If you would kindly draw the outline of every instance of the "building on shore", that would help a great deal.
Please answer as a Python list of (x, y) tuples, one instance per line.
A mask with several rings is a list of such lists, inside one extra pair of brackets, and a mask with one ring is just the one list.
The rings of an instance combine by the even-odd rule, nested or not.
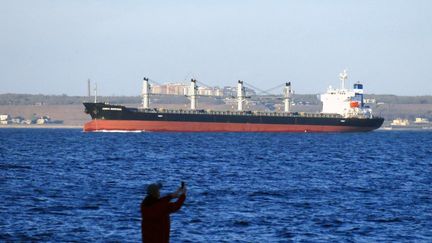
[(376, 104), (377, 103), (376, 99), (372, 98), (365, 98), (364, 101), (364, 103), (369, 104)]
[[(190, 85), (186, 85), (182, 83), (167, 83), (169, 84), (157, 85), (152, 85), (151, 88), (151, 92), (154, 94), (181, 95), (188, 95), (189, 93)], [(205, 96), (224, 96), (224, 89), (218, 88), (220, 87), (215, 87), (199, 86), (197, 92), (198, 95)]]
[(6, 114), (1, 114), (0, 117), (0, 124), (2, 125), (6, 125), (10, 123), (10, 116)]
[(35, 118), (30, 119), (26, 119), (20, 116), (14, 117), (9, 116), (11, 115), (5, 114), (0, 114), (0, 125), (20, 124), (24, 125), (39, 124), (37, 125), (54, 124), (63, 124), (63, 120), (53, 120), (48, 116), (43, 116)]
[(151, 92), (155, 94), (160, 94), (179, 95), (187, 95), (189, 86), (181, 83), (167, 83), (169, 84), (157, 85), (152, 85), (151, 88)]
[(409, 119), (405, 119), (397, 118), (399, 119), (394, 119), (391, 123), (390, 125), (393, 126), (408, 126), (410, 124), (408, 120)]
[[(237, 96), (237, 87), (228, 86), (224, 86), (223, 90), (223, 94), (224, 96), (235, 97)], [(255, 90), (252, 89), (247, 87), (243, 87), (245, 88), (245, 95), (248, 96), (255, 96), (256, 94)]]
[[(155, 85), (151, 85), (151, 92), (154, 94), (181, 95), (188, 95), (189, 93), (190, 86), (182, 83), (167, 83), (169, 84)], [(206, 96), (219, 96), (217, 97), (225, 96), (229, 96), (236, 97), (237, 93), (237, 87), (226, 86), (222, 88), (216, 87), (199, 86), (197, 90), (197, 95)], [(256, 94), (255, 90), (246, 87), (245, 92), (246, 96), (251, 96)]]
[(417, 124), (429, 124), (429, 120), (426, 118), (416, 117), (414, 123)]
[(10, 116), (7, 114), (1, 114), (0, 117), (0, 121), (5, 121), (10, 119)]

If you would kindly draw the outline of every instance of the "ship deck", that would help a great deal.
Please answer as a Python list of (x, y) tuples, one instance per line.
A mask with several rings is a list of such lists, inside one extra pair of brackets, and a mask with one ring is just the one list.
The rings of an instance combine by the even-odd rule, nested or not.
[(179, 109), (179, 110), (159, 108), (150, 109), (132, 108), (126, 108), (130, 111), (150, 113), (180, 114), (215, 115), (220, 115), (227, 116), (225, 115), (240, 116), (256, 116), (279, 117), (300, 117), (323, 118), (343, 118), (343, 116), (336, 114), (309, 113), (307, 112), (276, 112), (254, 111), (226, 111), (204, 110), (185, 110)]

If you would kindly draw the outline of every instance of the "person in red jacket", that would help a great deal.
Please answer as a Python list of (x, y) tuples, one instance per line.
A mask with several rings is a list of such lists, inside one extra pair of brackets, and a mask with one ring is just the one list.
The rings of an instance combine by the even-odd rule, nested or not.
[[(163, 186), (159, 183), (151, 184), (147, 187), (147, 196), (143, 200), (141, 204), (142, 230), (142, 242), (147, 243), (156, 243), (162, 242), (164, 243), (169, 242), (170, 232), (170, 214), (179, 210), (183, 204), (186, 198), (186, 188), (182, 181), (182, 186), (175, 192), (161, 198), (160, 195), (160, 188)], [(173, 198), (179, 198), (174, 202), (170, 202)]]

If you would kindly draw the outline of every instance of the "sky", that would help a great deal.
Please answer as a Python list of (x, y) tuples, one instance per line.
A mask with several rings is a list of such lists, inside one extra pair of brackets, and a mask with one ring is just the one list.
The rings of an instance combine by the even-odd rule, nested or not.
[(140, 95), (143, 76), (160, 83), (171, 82), (187, 82), (192, 77), (205, 84), (216, 86), (235, 86), (238, 79), (266, 91), (290, 80), (296, 93), (307, 94), (324, 93), (329, 85), (339, 87), (338, 74), (344, 69), (348, 70), (348, 85), (360, 80), (365, 85), (365, 93), (405, 95), (432, 95), (432, 1), (409, 0), (338, 0), (258, 1), (198, 0), (194, 1), (94, 0), (27, 0), (0, 0), (0, 93), (87, 95), (87, 79), (97, 84), (99, 95)]

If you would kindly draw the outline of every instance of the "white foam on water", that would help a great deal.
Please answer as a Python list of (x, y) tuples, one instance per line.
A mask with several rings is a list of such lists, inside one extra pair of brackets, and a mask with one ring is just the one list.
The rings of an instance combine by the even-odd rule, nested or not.
[(114, 133), (136, 133), (147, 132), (144, 130), (97, 130), (93, 132), (99, 132)]

